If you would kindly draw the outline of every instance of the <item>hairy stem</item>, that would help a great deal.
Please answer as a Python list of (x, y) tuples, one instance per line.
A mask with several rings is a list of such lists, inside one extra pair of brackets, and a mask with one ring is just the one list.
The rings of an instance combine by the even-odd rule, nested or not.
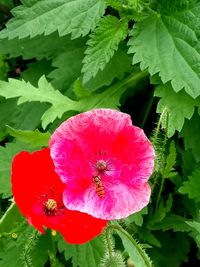
[(112, 257), (113, 253), (113, 248), (110, 238), (110, 229), (108, 226), (105, 231), (105, 238), (108, 250), (109, 256)]
[(124, 235), (132, 244), (142, 258), (145, 264), (145, 266), (143, 267), (151, 267), (151, 263), (149, 259), (142, 249), (131, 235), (119, 225), (117, 224), (112, 224), (107, 227), (107, 231), (109, 228), (113, 230), (118, 231)]
[[(160, 132), (161, 125), (163, 118), (166, 113), (166, 109), (164, 108), (160, 116), (156, 129), (154, 135), (152, 139), (153, 146), (156, 148), (158, 141), (158, 136)], [(158, 180), (159, 174), (157, 173), (154, 174), (154, 179), (153, 184), (151, 189), (152, 191), (151, 195), (153, 195), (154, 190)], [(156, 157), (155, 161), (155, 165), (158, 164), (159, 164), (157, 159)], [(165, 135), (165, 139), (167, 136), (168, 135)], [(167, 140), (163, 142), (165, 142), (168, 140), (166, 139)], [(155, 156), (157, 157), (157, 155)], [(168, 125), (168, 122), (167, 123)]]
[[(168, 125), (169, 115), (167, 111), (166, 116), (166, 125), (165, 136), (162, 147), (162, 158), (163, 162), (166, 162), (166, 146), (167, 142), (168, 130)], [(158, 194), (156, 202), (156, 206), (155, 210), (157, 210), (159, 206), (160, 200), (164, 185), (164, 182), (166, 177), (164, 175), (163, 170), (161, 170), (161, 175), (162, 173), (161, 179), (161, 183)]]

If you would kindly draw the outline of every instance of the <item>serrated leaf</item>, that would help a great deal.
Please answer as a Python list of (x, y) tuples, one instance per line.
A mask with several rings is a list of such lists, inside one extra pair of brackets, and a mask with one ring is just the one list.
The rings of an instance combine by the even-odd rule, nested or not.
[(186, 222), (192, 229), (193, 230), (191, 234), (190, 234), (196, 242), (199, 249), (200, 249), (200, 222), (194, 221), (186, 221)]
[(156, 235), (158, 239), (161, 244), (161, 248), (160, 248), (149, 250), (149, 253), (154, 263), (154, 267), (176, 267), (181, 266), (183, 262), (187, 262), (188, 258), (188, 254), (190, 250), (190, 238), (184, 233), (175, 233), (172, 235), (167, 232), (168, 233), (161, 233), (161, 232)]
[(188, 196), (190, 199), (194, 199), (195, 201), (200, 202), (200, 178), (199, 180), (200, 174), (200, 167), (197, 167), (194, 172), (193, 172), (191, 176), (188, 177), (188, 181), (183, 182), (183, 185), (179, 188), (179, 192), (183, 194), (188, 194)]
[(200, 84), (200, 57), (199, 40), (198, 40), (200, 20), (199, 14), (200, 10), (200, 2), (194, 1), (184, 5), (180, 4), (176, 1), (171, 0), (169, 1), (161, 1), (157, 12), (151, 12), (146, 18), (135, 25), (131, 33), (132, 37), (129, 42), (130, 48), (128, 53), (134, 53), (133, 60), (133, 64), (139, 63), (142, 70), (148, 68), (151, 75), (158, 73), (163, 83), (171, 82), (173, 89), (177, 92), (184, 88), (186, 92), (194, 98), (200, 95), (199, 82)]
[(81, 47), (75, 47), (65, 52), (60, 54), (56, 57), (53, 59), (52, 64), (53, 67), (57, 68), (51, 72), (48, 76), (51, 80), (52, 85), (62, 91), (66, 90), (80, 75), (81, 71), (82, 61), (84, 57), (84, 53), (85, 47), (83, 46)]
[(170, 214), (164, 218), (161, 222), (158, 222), (151, 227), (151, 230), (160, 230), (164, 231), (173, 230), (175, 232), (190, 232), (191, 230), (191, 229), (187, 224), (185, 220), (187, 219), (178, 215), (172, 214)]
[(17, 130), (9, 126), (7, 126), (7, 131), (9, 134), (17, 139), (17, 141), (20, 141), (26, 143), (30, 145), (30, 147), (43, 147), (48, 146), (48, 142), (50, 137), (51, 136), (49, 132), (44, 133), (40, 132), (37, 128), (35, 131), (29, 131)]
[(10, 197), (12, 195), (11, 190), (10, 176), (11, 166), (12, 160), (14, 156), (15, 155), (21, 151), (25, 149), (26, 150), (30, 150), (27, 145), (18, 143), (9, 143), (4, 147), (0, 146), (0, 194), (4, 194), (1, 196), (4, 198)]
[[(11, 40), (5, 39), (0, 39), (0, 53), (3, 54), (9, 54), (9, 57), (12, 58), (20, 56), (23, 56), (24, 59), (30, 59), (35, 58), (39, 60), (43, 59), (44, 58), (51, 58), (53, 54), (54, 55), (57, 55), (65, 51), (66, 51), (70, 50), (79, 45), (81, 41), (78, 39), (72, 41), (69, 35), (61, 37), (60, 38), (57, 32), (56, 32), (47, 36), (43, 35), (40, 35), (35, 37), (31, 39), (29, 37), (21, 39), (16, 38)], [(82, 42), (86, 41), (83, 38)]]
[(144, 215), (148, 214), (148, 210), (146, 206), (145, 208), (144, 208), (139, 212), (133, 214), (126, 218), (126, 220), (128, 223), (132, 223), (132, 222), (139, 226), (142, 226), (143, 222), (143, 215)]
[(98, 267), (101, 259), (103, 257), (104, 253), (104, 243), (101, 236), (97, 238), (93, 239), (93, 240), (82, 245), (77, 245), (67, 244), (63, 239), (59, 239), (58, 244), (58, 248), (60, 252), (64, 251), (65, 259), (67, 260), (71, 258), (72, 258), (72, 261), (73, 267)]
[(131, 84), (132, 87), (136, 86), (138, 81), (142, 78), (146, 77), (146, 73), (139, 72), (132, 75), (125, 80), (117, 83), (101, 93), (97, 94), (93, 94), (91, 97), (87, 97), (78, 101), (74, 101), (67, 97), (61, 94), (60, 91), (54, 89), (47, 81), (43, 76), (38, 83), (38, 88), (36, 88), (30, 84), (23, 81), (12, 79), (7, 82), (0, 81), (0, 95), (6, 98), (13, 98), (18, 97), (18, 104), (26, 102), (35, 101), (46, 102), (52, 105), (46, 110), (42, 117), (42, 125), (45, 129), (47, 125), (52, 122), (57, 118), (61, 118), (64, 113), (70, 111), (77, 111), (82, 112), (94, 108), (118, 108), (120, 105), (120, 99), (122, 95), (127, 89), (127, 83)]
[(103, 70), (99, 70), (96, 76), (95, 77), (90, 79), (85, 85), (86, 88), (93, 91), (103, 86), (109, 86), (113, 81), (116, 78), (120, 80), (124, 77), (126, 73), (133, 73), (134, 71), (133, 67), (131, 65), (131, 59), (126, 50), (124, 52), (122, 49), (118, 49), (118, 51), (116, 51), (114, 55), (106, 65), (104, 69)]
[(164, 202), (162, 199), (161, 202), (158, 208), (153, 215), (152, 215), (150, 220), (148, 226), (151, 229), (152, 226), (157, 223), (161, 221), (166, 217), (167, 213), (169, 213), (172, 207), (173, 201), (173, 199), (172, 194), (169, 194), (169, 196), (166, 202), (164, 204)]
[(192, 151), (192, 153), (196, 161), (199, 162), (200, 160), (200, 121), (200, 117), (198, 113), (196, 111), (193, 116), (190, 120), (186, 120), (186, 121), (182, 130), (180, 134), (181, 137), (183, 137), (184, 143), (187, 150), (191, 149)]
[[(185, 118), (190, 119), (191, 119), (195, 109), (195, 106), (198, 105), (198, 100), (199, 99), (195, 100), (188, 95), (183, 91), (176, 93), (173, 91), (171, 86), (168, 82), (168, 84), (158, 86), (155, 92), (155, 96), (157, 96), (161, 98), (159, 102), (157, 107), (157, 111), (158, 113), (162, 113), (165, 108), (168, 113), (168, 137), (169, 137), (173, 136), (176, 130), (180, 132), (184, 124)], [(162, 122), (165, 123), (165, 120)]]
[(171, 141), (169, 148), (169, 152), (166, 159), (166, 164), (162, 173), (162, 174), (165, 178), (169, 178), (175, 176), (176, 174), (176, 172), (174, 172), (174, 166), (176, 162), (176, 155), (177, 157), (175, 143), (174, 141)]
[(88, 47), (85, 52), (86, 56), (83, 60), (84, 66), (83, 64), (82, 72), (84, 73), (83, 79), (84, 85), (88, 81), (93, 77), (95, 77), (99, 70), (103, 70), (112, 57), (113, 57), (114, 53), (118, 48), (119, 43), (126, 37), (127, 33), (127, 21), (125, 20), (121, 21), (115, 17), (110, 15), (104, 17), (101, 21), (95, 32), (90, 35), (90, 39), (87, 43)]
[(38, 81), (38, 89), (26, 82), (13, 79), (10, 79), (8, 83), (0, 82), (0, 94), (6, 98), (10, 98), (19, 97), (18, 104), (31, 101), (35, 101), (46, 102), (52, 104), (52, 107), (50, 108), (44, 113), (42, 119), (43, 121), (43, 125), (45, 128), (48, 124), (56, 119), (56, 117), (61, 117), (64, 112), (68, 110), (73, 110), (77, 108), (76, 102), (71, 100), (67, 97), (63, 95), (58, 91), (53, 89), (53, 88), (49, 82), (43, 77)]
[(28, 64), (27, 65), (27, 69), (20, 73), (22, 74), (20, 75), (23, 80), (30, 83), (34, 86), (36, 87), (38, 85), (38, 81), (42, 75), (43, 75), (47, 76), (53, 69), (52, 65), (51, 67), (51, 62), (52, 61), (43, 59), (43, 60)]
[(50, 0), (43, 0), (35, 2), (32, 6), (20, 6), (13, 9), (12, 12), (14, 16), (7, 24), (7, 29), (3, 30), (0, 35), (0, 39), (7, 38), (12, 39), (16, 37), (20, 38), (24, 38), (30, 36), (30, 38), (43, 34), (48, 35), (58, 30), (60, 37), (70, 33), (72, 34), (72, 38), (76, 38), (87, 35), (90, 31), (94, 29), (99, 21), (104, 12), (105, 5), (103, 0), (95, 1), (97, 0)]
[[(10, 234), (8, 237), (4, 237), (0, 238), (0, 244), (1, 248), (0, 253), (0, 263), (1, 267), (16, 266), (20, 267), (29, 266), (39, 267), (44, 266), (48, 259), (48, 252), (51, 248), (51, 239), (47, 234), (39, 236), (37, 239), (33, 240), (33, 234), (36, 230), (24, 222), (20, 227), (20, 231), (17, 233), (13, 232), (18, 235), (15, 240)], [(13, 223), (16, 224), (16, 217)], [(12, 221), (11, 222), (12, 225)]]
[(139, 228), (137, 232), (139, 236), (140, 240), (142, 240), (142, 242), (144, 242), (148, 244), (150, 244), (157, 247), (161, 247), (161, 244), (160, 243), (153, 233), (145, 228)]

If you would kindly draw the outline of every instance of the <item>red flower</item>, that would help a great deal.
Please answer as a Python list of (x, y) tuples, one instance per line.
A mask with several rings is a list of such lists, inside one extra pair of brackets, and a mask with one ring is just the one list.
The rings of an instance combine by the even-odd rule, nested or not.
[(60, 232), (64, 237), (67, 242), (79, 244), (90, 240), (102, 232), (103, 228), (106, 226), (107, 222), (106, 220), (97, 219), (87, 214), (76, 211), (71, 211), (64, 207), (62, 197), (63, 199), (63, 192), (64, 186), (57, 175), (54, 171), (54, 166), (51, 158), (50, 157), (50, 152), (48, 148), (35, 152), (31, 154), (25, 151), (22, 152), (15, 156), (12, 166), (12, 189), (15, 201), (23, 215), (27, 218), (28, 222), (37, 228), (41, 233), (45, 232), (43, 226), (50, 228)]

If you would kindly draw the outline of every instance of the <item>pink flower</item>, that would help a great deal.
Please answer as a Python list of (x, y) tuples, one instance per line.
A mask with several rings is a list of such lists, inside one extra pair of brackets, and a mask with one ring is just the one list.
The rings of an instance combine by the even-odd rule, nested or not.
[(51, 138), (50, 143), (51, 156), (55, 166), (55, 170), (62, 180), (66, 185), (63, 196), (64, 204), (68, 209), (80, 211), (87, 213), (95, 217), (108, 220), (124, 218), (140, 210), (148, 204), (151, 190), (147, 182), (153, 170), (154, 164), (154, 150), (152, 145), (145, 135), (142, 129), (132, 125), (131, 119), (129, 115), (115, 110), (107, 109), (96, 109), (75, 116), (62, 123), (54, 133)]

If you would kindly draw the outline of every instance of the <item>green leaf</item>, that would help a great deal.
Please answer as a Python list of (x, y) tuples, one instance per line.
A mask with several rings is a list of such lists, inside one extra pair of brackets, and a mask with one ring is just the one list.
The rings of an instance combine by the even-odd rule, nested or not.
[(7, 233), (11, 232), (12, 234), (12, 229), (15, 229), (23, 220), (23, 218), (18, 208), (15, 203), (12, 203), (3, 216), (0, 220), (0, 239), (7, 231)]
[(130, 223), (134, 223), (139, 226), (142, 226), (143, 222), (143, 215), (144, 215), (148, 214), (148, 210), (146, 206), (145, 208), (144, 208), (139, 212), (135, 213), (131, 215), (127, 218), (126, 219), (127, 222)]
[(175, 143), (174, 141), (171, 141), (169, 148), (169, 152), (166, 159), (166, 164), (162, 173), (163, 176), (167, 178), (170, 178), (176, 175), (178, 173), (174, 172), (174, 166), (176, 162), (176, 155), (177, 157)]
[(194, 221), (186, 221), (187, 224), (192, 228), (193, 232), (191, 235), (193, 237), (197, 244), (200, 250), (200, 222)]
[(139, 239), (143, 242), (147, 243), (148, 244), (152, 244), (152, 245), (157, 247), (161, 247), (161, 245), (157, 238), (155, 236), (152, 232), (146, 229), (146, 227), (142, 227), (144, 228), (139, 228), (137, 231), (138, 236), (139, 234)]
[[(184, 122), (185, 118), (190, 119), (191, 119), (195, 109), (195, 105), (197, 105), (199, 100), (195, 100), (188, 95), (183, 91), (176, 93), (173, 91), (171, 86), (168, 82), (168, 84), (158, 86), (155, 92), (155, 96), (157, 96), (161, 98), (158, 103), (157, 110), (158, 113), (162, 113), (165, 108), (168, 113), (169, 117), (168, 122), (168, 137), (172, 137), (177, 129), (180, 132), (184, 124)], [(165, 124), (165, 120), (163, 120), (164, 125)]]
[(103, 70), (112, 57), (113, 57), (114, 53), (118, 48), (119, 43), (126, 37), (127, 33), (127, 20), (120, 21), (116, 17), (108, 15), (104, 17), (101, 21), (95, 32), (90, 35), (90, 39), (87, 43), (88, 47), (85, 53), (86, 55), (83, 61), (84, 64), (82, 70), (84, 74), (83, 79), (84, 85), (88, 81), (93, 77), (95, 77), (99, 70)]
[(50, 0), (43, 0), (33, 3), (33, 6), (22, 5), (12, 10), (14, 17), (7, 24), (7, 29), (3, 30), (0, 35), (0, 38), (7, 38), (12, 39), (16, 37), (20, 38), (24, 38), (29, 36), (32, 38), (38, 35), (44, 34), (48, 35), (58, 30), (60, 37), (70, 33), (72, 34), (72, 38), (76, 38), (87, 35), (90, 31), (94, 29), (99, 21), (104, 12), (105, 5), (103, 0), (95, 1), (97, 0)]
[(161, 248), (151, 249), (149, 251), (150, 257), (152, 258), (155, 267), (176, 267), (181, 266), (183, 262), (187, 262), (188, 258), (188, 254), (190, 250), (190, 240), (186, 234), (184, 233), (174, 233), (173, 235), (168, 233), (169, 232), (165, 233), (160, 232), (157, 236), (158, 239), (161, 244)]
[(158, 208), (153, 215), (152, 215), (148, 224), (148, 227), (150, 227), (150, 230), (152, 226), (158, 222), (162, 221), (170, 211), (172, 207), (173, 201), (173, 199), (172, 194), (169, 194), (169, 196), (166, 202), (164, 204), (164, 202), (162, 199), (161, 202)]
[(90, 79), (85, 85), (86, 88), (93, 91), (103, 86), (109, 86), (113, 81), (116, 78), (120, 80), (124, 77), (126, 73), (133, 73), (134, 71), (133, 67), (131, 65), (131, 59), (126, 50), (118, 49), (102, 71), (100, 69), (98, 72), (95, 77)]
[(77, 107), (76, 103), (60, 93), (59, 91), (53, 89), (50, 83), (49, 84), (43, 76), (39, 81), (38, 85), (38, 89), (34, 87), (29, 83), (13, 79), (10, 79), (8, 83), (4, 82), (0, 82), (0, 94), (6, 98), (10, 98), (19, 97), (18, 104), (31, 101), (35, 101), (46, 102), (52, 104), (52, 107), (45, 112), (42, 117), (43, 123), (43, 127), (46, 127), (48, 124), (56, 119), (56, 117), (61, 117), (64, 112), (68, 110), (73, 110)]
[(93, 108), (118, 108), (120, 105), (120, 99), (122, 95), (130, 86), (134, 87), (142, 78), (146, 78), (147, 74), (146, 72), (141, 73), (136, 72), (131, 75), (124, 80), (117, 83), (101, 93), (97, 94), (93, 94), (91, 97), (87, 97), (78, 101), (74, 101), (67, 97), (61, 94), (58, 90), (54, 90), (50, 83), (43, 77), (39, 80), (38, 88), (36, 88), (30, 84), (20, 80), (11, 79), (7, 82), (0, 81), (0, 95), (6, 98), (12, 98), (19, 97), (18, 104), (31, 101), (35, 101), (46, 102), (52, 105), (48, 110), (46, 110), (42, 117), (42, 125), (45, 129), (47, 125), (52, 122), (57, 118), (61, 118), (64, 113), (68, 111), (78, 111), (80, 112), (92, 109)]
[(194, 172), (193, 172), (191, 176), (188, 177), (188, 181), (183, 182), (183, 185), (180, 187), (179, 192), (183, 194), (188, 194), (188, 196), (190, 199), (194, 199), (195, 201), (200, 202), (200, 178), (199, 180), (200, 174), (200, 167), (197, 167)]
[[(75, 47), (80, 44), (80, 40), (78, 39), (72, 41), (69, 35), (61, 37), (60, 38), (57, 32), (56, 32), (47, 36), (43, 35), (40, 35), (35, 37), (31, 39), (29, 37), (21, 39), (16, 38), (11, 40), (7, 39), (0, 39), (0, 53), (3, 54), (9, 54), (9, 57), (12, 58), (20, 56), (23, 56), (24, 59), (30, 59), (35, 58), (39, 60), (40, 60), (44, 58), (49, 58), (53, 55), (57, 55), (65, 51), (71, 50), (74, 46)], [(83, 38), (82, 42), (86, 41)]]
[(56, 57), (53, 59), (52, 64), (53, 67), (57, 68), (51, 72), (48, 76), (52, 81), (51, 80), (52, 85), (59, 89), (60, 90), (65, 90), (80, 76), (81, 72), (82, 61), (84, 57), (84, 53), (85, 47), (83, 46), (81, 47), (77, 47), (73, 46), (75, 47), (67, 51), (60, 54)]
[(10, 197), (12, 195), (11, 188), (10, 177), (11, 165), (13, 157), (18, 153), (23, 150), (30, 150), (27, 145), (22, 144), (18, 143), (9, 143), (4, 147), (0, 146), (0, 194), (4, 194), (1, 196), (4, 198)]
[(22, 267), (26, 266), (30, 266), (39, 267), (44, 266), (48, 259), (48, 252), (51, 248), (51, 239), (47, 234), (39, 236), (36, 230), (24, 223), (21, 227), (20, 231), (17, 235), (16, 239), (12, 238), (12, 236), (5, 238), (6, 237), (0, 238), (1, 251), (0, 249), (0, 263), (1, 267), (14, 266)]
[(43, 59), (43, 60), (28, 64), (27, 65), (27, 69), (21, 73), (21, 78), (25, 81), (31, 83), (32, 85), (36, 87), (38, 85), (38, 81), (42, 75), (43, 75), (47, 76), (53, 69), (51, 65), (51, 62), (52, 61)]
[(60, 238), (58, 242), (58, 249), (60, 252), (64, 252), (65, 258), (68, 261), (71, 257), (72, 259), (72, 263), (73, 267), (98, 267), (101, 259), (103, 257), (104, 253), (104, 243), (101, 236), (97, 238), (93, 239), (93, 240), (82, 245), (77, 245), (67, 244), (64, 240)]
[[(122, 233), (118, 231), (118, 234), (122, 241), (124, 247), (126, 251), (130, 257), (134, 264), (134, 266), (141, 267), (151, 267), (152, 265), (150, 260), (140, 244), (138, 242), (137, 244), (137, 248), (134, 246), (133, 245), (130, 239)], [(142, 252), (143, 256), (142, 258), (141, 254)], [(144, 258), (145, 255), (145, 260)]]
[(13, 1), (11, 0), (1, 0), (0, 3), (1, 4), (2, 4), (10, 8), (14, 7), (13, 6)]
[(200, 84), (200, 56), (199, 41), (197, 37), (200, 33), (199, 29), (200, 21), (199, 13), (200, 11), (200, 4), (197, 0), (184, 5), (172, 0), (169, 1), (161, 1), (157, 12), (151, 12), (146, 18), (135, 25), (131, 33), (132, 37), (129, 42), (130, 48), (128, 53), (134, 53), (133, 60), (133, 64), (140, 62), (140, 66), (142, 70), (148, 68), (151, 75), (158, 73), (163, 83), (171, 82), (173, 89), (177, 92), (184, 88), (186, 92), (194, 98), (200, 95), (199, 82)]
[(193, 116), (190, 120), (186, 120), (186, 121), (182, 130), (180, 134), (181, 137), (183, 137), (184, 143), (187, 150), (191, 149), (192, 151), (192, 153), (196, 161), (199, 162), (200, 160), (200, 121), (200, 117), (196, 111)]
[(160, 222), (159, 221), (151, 227), (151, 230), (160, 230), (164, 231), (173, 230), (175, 232), (190, 232), (191, 230), (191, 229), (187, 224), (184, 217), (177, 215), (171, 213), (167, 216)]
[(50, 137), (51, 136), (49, 132), (43, 133), (36, 129), (35, 131), (27, 131), (17, 130), (9, 126), (7, 126), (7, 131), (9, 134), (17, 139), (17, 141), (20, 141), (26, 143), (30, 145), (30, 147), (44, 147), (48, 146), (48, 142)]
[(7, 62), (5, 62), (6, 57), (2, 55), (0, 55), (0, 80), (7, 80), (8, 73), (9, 71), (9, 67)]

